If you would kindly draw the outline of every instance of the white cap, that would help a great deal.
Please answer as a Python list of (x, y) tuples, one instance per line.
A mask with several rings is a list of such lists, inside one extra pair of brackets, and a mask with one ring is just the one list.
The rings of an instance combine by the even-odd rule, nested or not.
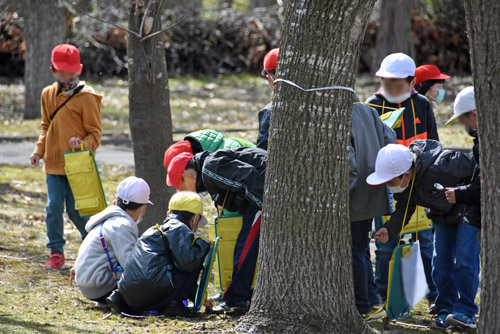
[(452, 117), (447, 121), (445, 125), (451, 124), (457, 120), (460, 116), (469, 112), (473, 110), (476, 110), (474, 92), (474, 86), (469, 86), (460, 91), (457, 95), (454, 101), (454, 113)]
[(396, 177), (399, 177), (410, 169), (413, 163), (413, 158), (411, 152), (406, 146), (398, 144), (389, 144), (378, 151), (375, 166), (375, 172), (371, 174), (367, 177), (366, 182), (371, 185), (378, 185), (386, 183)]
[(124, 204), (128, 204), (130, 202), (141, 204), (154, 204), (149, 200), (150, 192), (150, 188), (148, 184), (143, 179), (132, 176), (127, 178), (120, 182), (117, 189), (117, 196), (122, 200)]
[(415, 63), (413, 59), (407, 55), (403, 53), (394, 53), (385, 57), (382, 62), (380, 68), (376, 73), (376, 76), (384, 78), (402, 79), (406, 78), (410, 76), (414, 76), (416, 67)]

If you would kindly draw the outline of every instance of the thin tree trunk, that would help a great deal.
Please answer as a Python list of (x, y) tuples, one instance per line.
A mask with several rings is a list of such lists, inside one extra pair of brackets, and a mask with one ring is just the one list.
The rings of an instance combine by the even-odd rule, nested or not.
[[(349, 218), (348, 175), (348, 141), (350, 136), (353, 93), (345, 90), (331, 90), (316, 92), (303, 92), (279, 81), (275, 86), (268, 156), (257, 282), (249, 312), (241, 321), (238, 328), (239, 332), (266, 333), (320, 333), (337, 334), (372, 332), (364, 324), (355, 306), (351, 258), (351, 244)], [(338, 0), (289, 0), (285, 13), (277, 77), (290, 80), (304, 87), (321, 87), (335, 85), (354, 87), (362, 42), (368, 18), (375, 0)]]
[(500, 176), (498, 172), (500, 161), (498, 146), (498, 141), (500, 130), (500, 121), (498, 117), (498, 107), (500, 103), (500, 60), (498, 56), (500, 52), (500, 3), (496, 0), (465, 0), (465, 7), (470, 45), (475, 92), (475, 98), (479, 124), (480, 161), (482, 186), (481, 193), (482, 217), (481, 248), (481, 264), (482, 268), (481, 281), (481, 314), (478, 332), (486, 334), (499, 332), (500, 326), (500, 292), (499, 288), (500, 274), (500, 225), (498, 219), (500, 215), (500, 194), (498, 190), (500, 186)]
[[(150, 226), (161, 223), (166, 215), (169, 199), (173, 191), (165, 185), (166, 172), (162, 164), (164, 151), (172, 142), (172, 126), (169, 102), (169, 94), (168, 79), (162, 33), (143, 41), (144, 56), (138, 38), (132, 34), (128, 34), (127, 43), (129, 86), (129, 123), (132, 137), (136, 175), (145, 179), (151, 189), (151, 199), (156, 205), (149, 207), (143, 222), (139, 226), (141, 233)], [(154, 22), (151, 27), (148, 23), (144, 23), (144, 34), (148, 35), (160, 30), (162, 26), (159, 16), (155, 15), (161, 10), (156, 6), (161, 2), (153, 0), (146, 21), (150, 23), (154, 17)], [(140, 32), (142, 20), (148, 1), (137, 11), (136, 0), (131, 0), (132, 7), (129, 18), (129, 30)]]
[(408, 0), (382, 0), (381, 5), (381, 11), (380, 24), (377, 30), (375, 59), (373, 59), (372, 72), (376, 72), (383, 58), (392, 53), (402, 52), (414, 58), (414, 48), (411, 36), (411, 2)]
[(71, 17), (64, 7), (58, 7), (58, 0), (31, 1), (33, 0), (21, 0), (19, 3), (19, 8), (24, 20), (24, 35), (26, 43), (25, 62), (25, 73), (24, 77), (25, 89), (25, 104), (24, 119), (32, 119), (41, 117), (41, 107), (40, 100), (42, 89), (54, 81), (50, 71), (52, 49), (57, 45), (65, 42), (68, 35)]

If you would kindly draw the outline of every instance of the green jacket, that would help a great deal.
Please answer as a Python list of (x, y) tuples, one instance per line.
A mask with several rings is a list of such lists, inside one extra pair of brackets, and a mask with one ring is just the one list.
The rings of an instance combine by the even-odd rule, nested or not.
[(243, 139), (230, 137), (225, 139), (223, 134), (215, 130), (211, 129), (205, 129), (197, 131), (191, 133), (186, 136), (185, 139), (190, 141), (193, 148), (193, 154), (205, 151), (213, 152), (220, 149), (230, 148), (247, 147), (256, 147), (253, 143)]

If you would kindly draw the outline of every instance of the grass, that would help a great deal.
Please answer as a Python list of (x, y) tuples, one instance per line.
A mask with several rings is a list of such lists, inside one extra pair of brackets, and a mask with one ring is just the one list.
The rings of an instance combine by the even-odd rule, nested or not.
[[(139, 321), (120, 317), (94, 307), (93, 303), (85, 300), (76, 288), (70, 288), (67, 283), (69, 270), (44, 272), (41, 268), (47, 257), (44, 216), (45, 212), (46, 190), (44, 175), (41, 169), (27, 166), (1, 165), (0, 170), (0, 219), (2, 223), (0, 234), (0, 333), (13, 333), (218, 333), (226, 332), (232, 329), (238, 319), (226, 317), (212, 316), (195, 320), (182, 319), (147, 319)], [(201, 128), (229, 129), (244, 128), (249, 130), (227, 134), (255, 141), (257, 130), (257, 112), (270, 101), (270, 91), (264, 78), (243, 75), (226, 77), (170, 78), (171, 111), (174, 128), (192, 131)], [(88, 83), (104, 96), (102, 107), (103, 130), (128, 133), (128, 86), (126, 80), (114, 79), (98, 83)], [(436, 113), (441, 139), (445, 146), (470, 147), (472, 142), (460, 126), (442, 126), (451, 113), (451, 105), (454, 94), (470, 82), (470, 78), (455, 78), (447, 83), (448, 94)], [(38, 133), (40, 120), (23, 120), (17, 113), (7, 112), (0, 112), (0, 135), (32, 135)], [(420, 303), (412, 317), (391, 323), (389, 329), (396, 333), (443, 333), (416, 325), (428, 325), (431, 319), (426, 313), (426, 304)], [(122, 166), (102, 165), (101, 175), (108, 201), (112, 202), (116, 187), (121, 179), (133, 174), (133, 170)], [(0, 85), (0, 105), (9, 110), (22, 110), (24, 102), (24, 86), (19, 84)], [(65, 223), (65, 235), (67, 242), (65, 253), (69, 267), (74, 263), (80, 242), (78, 232), (66, 218)], [(364, 100), (378, 88), (378, 83), (371, 77), (363, 76), (358, 79), (357, 88), (360, 99)], [(379, 330), (383, 329), (382, 321), (371, 321), (370, 325)], [(210, 209), (208, 218), (215, 216), (214, 210)], [(180, 133), (175, 139), (183, 138)]]

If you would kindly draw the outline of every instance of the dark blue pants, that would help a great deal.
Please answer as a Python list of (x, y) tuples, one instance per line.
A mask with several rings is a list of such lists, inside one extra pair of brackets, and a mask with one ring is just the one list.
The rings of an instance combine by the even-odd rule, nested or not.
[(370, 257), (370, 239), (369, 234), (371, 230), (372, 223), (372, 219), (355, 222), (351, 222), (352, 252), (352, 264), (354, 281), (355, 303), (360, 314), (366, 313), (375, 305), (380, 304), (380, 298), (376, 291), (376, 286), (374, 280), (372, 263)]
[[(231, 282), (223, 296), (223, 300), (229, 303), (239, 304), (251, 300), (252, 295), (252, 291), (251, 287), (253, 280), (257, 263), (260, 234), (260, 229), (256, 234), (250, 233), (257, 214), (260, 214), (259, 209), (248, 204), (243, 214), (243, 225), (236, 242), (233, 261), (234, 268)], [(244, 254), (242, 253), (247, 243), (249, 246)], [(251, 239), (249, 239), (249, 234)]]
[(435, 243), (432, 274), (437, 287), (438, 294), (435, 303), (438, 312), (454, 313), (460, 313), (464, 314), (468, 317), (473, 317), (478, 311), (478, 307), (475, 303), (475, 298), (478, 290), (480, 265), (479, 261), (478, 228), (463, 222), (458, 225), (449, 226), (436, 224), (434, 237)]
[[(389, 265), (393, 253), (398, 243), (398, 238), (392, 238), (384, 244), (376, 241), (375, 262), (376, 269), (375, 282), (377, 286), (377, 291), (384, 301), (386, 300), (387, 296), (388, 283)], [(420, 242), (421, 255), (427, 282), (430, 291), (426, 297), (432, 302), (433, 302), (437, 295), (437, 291), (432, 276), (432, 268), (433, 240), (433, 235), (432, 230), (427, 230), (418, 232), (418, 238)], [(375, 230), (379, 229), (383, 226), (382, 217), (375, 217)], [(416, 237), (414, 234), (411, 238), (415, 241)]]

